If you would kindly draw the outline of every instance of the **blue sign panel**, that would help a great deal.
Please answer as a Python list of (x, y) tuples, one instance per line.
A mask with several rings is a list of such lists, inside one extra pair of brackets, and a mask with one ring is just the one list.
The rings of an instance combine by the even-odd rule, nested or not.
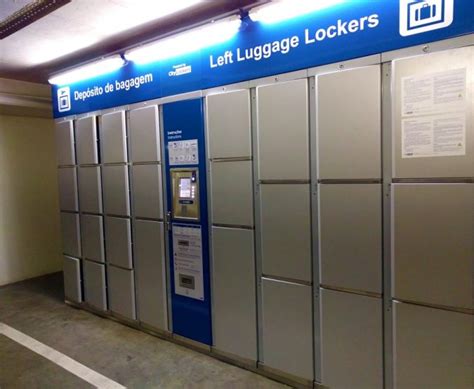
[[(212, 345), (209, 248), (206, 167), (203, 102), (201, 98), (171, 103), (163, 105), (163, 115), (165, 150), (168, 213), (171, 220), (171, 228), (169, 232), (171, 291), (173, 333), (208, 345)], [(192, 213), (192, 204), (197, 204), (197, 214)], [(187, 212), (178, 213), (183, 210), (191, 209), (189, 216)]]
[(233, 83), (361, 57), (420, 44), (456, 37), (474, 32), (474, 8), (471, 0), (346, 0), (334, 6), (291, 20), (270, 25), (252, 22), (248, 17), (244, 19), (240, 32), (228, 42), (175, 58), (143, 66), (129, 63), (115, 73), (69, 85), (53, 87), (54, 115), (59, 117), (143, 101), (161, 97)]

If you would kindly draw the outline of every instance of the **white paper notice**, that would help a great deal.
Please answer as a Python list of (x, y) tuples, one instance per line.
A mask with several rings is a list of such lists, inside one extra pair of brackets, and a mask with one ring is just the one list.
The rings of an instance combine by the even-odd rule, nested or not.
[(201, 227), (197, 226), (177, 226), (173, 225), (172, 229), (173, 233), (174, 267), (174, 271), (175, 293), (179, 295), (201, 300), (204, 300), (203, 269), (202, 246)]
[(170, 166), (183, 165), (196, 165), (199, 163), (198, 150), (198, 139), (193, 139), (194, 140), (174, 141), (168, 142), (169, 158), (169, 162)]
[(466, 151), (466, 120), (464, 112), (407, 119), (402, 119), (402, 158), (432, 157), (447, 156), (456, 156), (465, 155)]
[(406, 77), (402, 79), (402, 116), (406, 117), (410, 116), (436, 114), (457, 111), (465, 111), (466, 105), (465, 101), (466, 97), (466, 69), (463, 68), (426, 75)]

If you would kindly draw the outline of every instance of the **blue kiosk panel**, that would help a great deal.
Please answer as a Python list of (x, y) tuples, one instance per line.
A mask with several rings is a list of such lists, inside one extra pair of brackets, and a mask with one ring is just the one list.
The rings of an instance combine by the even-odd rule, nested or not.
[(171, 225), (169, 232), (171, 291), (173, 333), (207, 345), (212, 345), (209, 251), (207, 200), (206, 167), (203, 102), (200, 98), (163, 104), (163, 116), (165, 148), (165, 163), (167, 186), (167, 211)]

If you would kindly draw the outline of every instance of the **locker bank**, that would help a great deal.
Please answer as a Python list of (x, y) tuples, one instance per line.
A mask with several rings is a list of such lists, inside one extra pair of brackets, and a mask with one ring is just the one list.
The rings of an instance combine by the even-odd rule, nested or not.
[[(469, 0), (383, 0), (377, 1), (247, 1), (209, 21), (178, 29), (70, 66), (50, 75), (54, 116), (64, 291), (66, 312), (96, 315), (168, 341), (293, 387), (340, 388), (472, 388), (473, 383), (474, 135), (474, 9)], [(184, 387), (228, 387), (216, 382), (180, 384)], [(125, 386), (140, 386), (119, 377), (114, 380)]]

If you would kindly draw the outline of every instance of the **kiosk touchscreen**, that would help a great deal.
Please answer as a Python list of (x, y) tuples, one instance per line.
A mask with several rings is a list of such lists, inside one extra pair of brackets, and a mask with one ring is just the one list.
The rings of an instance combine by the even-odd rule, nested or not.
[(200, 217), (199, 190), (198, 169), (172, 169), (171, 174), (173, 190), (173, 198), (172, 219), (179, 219), (199, 221)]

